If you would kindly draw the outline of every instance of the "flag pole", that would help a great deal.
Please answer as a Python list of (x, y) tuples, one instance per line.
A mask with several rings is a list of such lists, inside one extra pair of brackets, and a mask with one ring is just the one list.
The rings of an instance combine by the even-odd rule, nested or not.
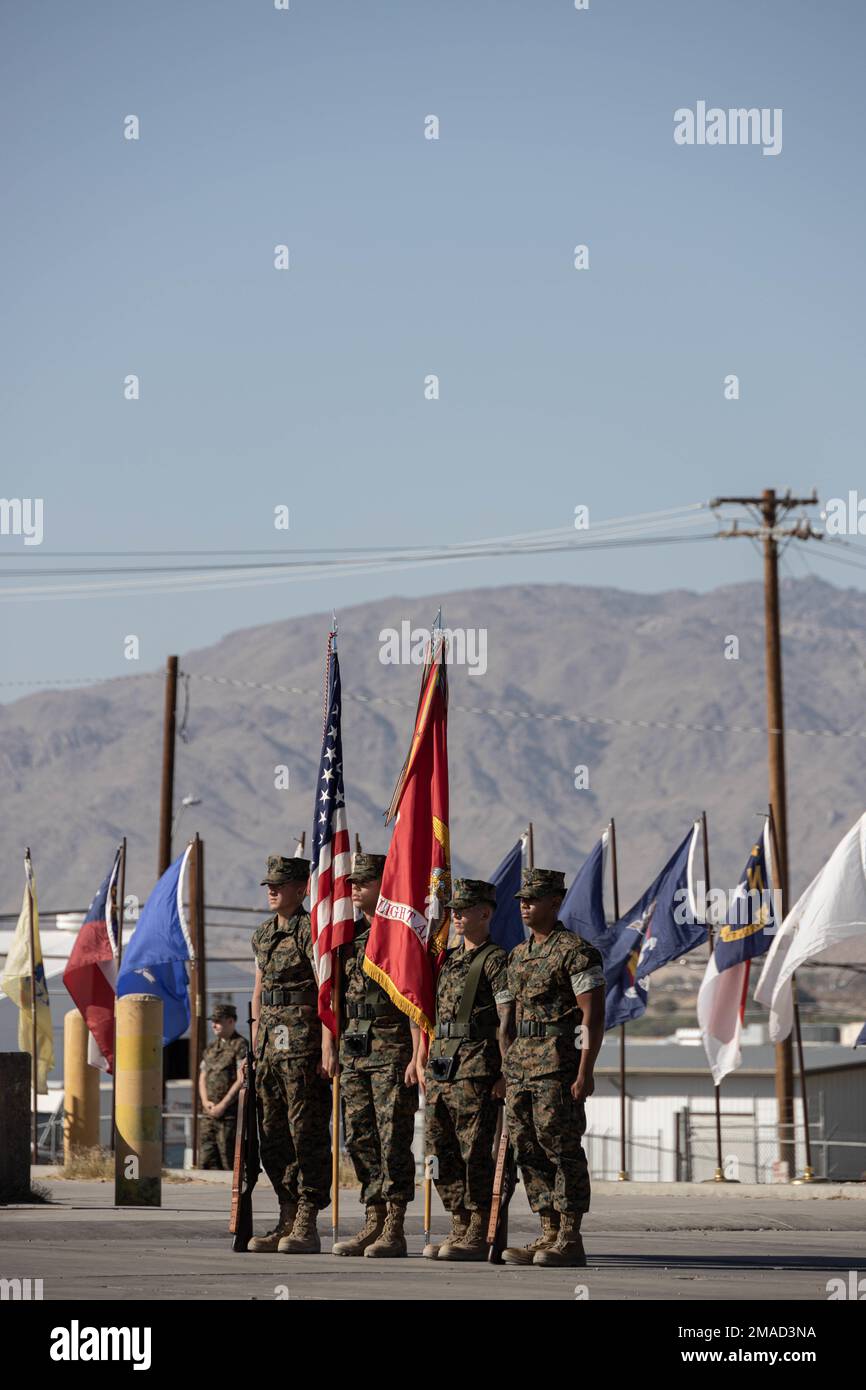
[(335, 970), (332, 986), (331, 1004), (336, 1026), (335, 1042), (337, 1062), (336, 1069), (332, 1082), (332, 1219), (333, 1243), (337, 1243), (339, 1231), (339, 1203), (340, 1183), (339, 1179), (340, 1151), (340, 1110), (341, 1084), (339, 1054), (340, 1048), (341, 988), (342, 978), (342, 948), (338, 945), (334, 951), (335, 961)]
[[(620, 1124), (621, 1128), (620, 1151), (620, 1169), (617, 1181), (629, 1181), (626, 1152), (627, 1142), (626, 1086), (626, 1041), (625, 1022), (619, 1025), (620, 1043)], [(613, 816), (609, 823), (614, 921), (619, 921), (620, 914), (615, 823)]]
[[(424, 1248), (431, 1244), (432, 1226), (432, 1199), (433, 1181), (425, 1158), (424, 1171), (423, 1204)], [(437, 660), (436, 633), (441, 631), (442, 610), (440, 605), (431, 629), (430, 654), (431, 663)], [(425, 1057), (429, 1046), (429, 1039), (424, 1039), (422, 1034), (421, 1050), (418, 1055)], [(426, 1154), (426, 1095), (425, 1097), (423, 1150)], [(434, 1023), (435, 1021), (435, 997), (434, 999)], [(389, 809), (393, 811), (394, 801)]]
[[(791, 978), (794, 1030), (797, 1053), (803, 1115), (806, 1161), (802, 1179), (797, 1181), (808, 1183), (815, 1181), (812, 1160), (807, 1090), (796, 976), (795, 971)], [(773, 807), (771, 803), (768, 807), (768, 814), (774, 863), (774, 884), (781, 884), (777, 875), (779, 862), (780, 863)], [(796, 1131), (794, 1130), (793, 1150), (796, 1157)], [(783, 900), (783, 911), (787, 911), (787, 905)], [(777, 931), (781, 923), (776, 922)]]
[(32, 1123), (32, 1163), (37, 1166), (38, 1160), (38, 1036), (36, 1012), (36, 987), (35, 942), (32, 884), (32, 864), (29, 846), (25, 852), (26, 888), (27, 893), (31, 986), (31, 1037), (32, 1059), (32, 1100), (33, 1104)]
[[(334, 973), (332, 979), (331, 1006), (335, 1022), (336, 1069), (332, 1082), (332, 1228), (333, 1244), (337, 1244), (339, 1233), (339, 1202), (340, 1186), (339, 1175), (340, 1153), (340, 1118), (341, 1104), (340, 1043), (342, 965), (342, 949), (338, 946), (333, 953)], [(332, 654), (337, 651), (337, 634), (338, 630), (336, 613), (332, 610), (332, 629), (330, 635), (325, 677), (325, 722), (327, 722), (327, 706), (330, 681), (330, 666)], [(302, 851), (306, 832), (302, 832)]]
[[(710, 889), (710, 872), (706, 810), (701, 815), (704, 879), (704, 915), (706, 920), (708, 944), (710, 957), (712, 957), (714, 946), (712, 923), (706, 909), (707, 900)], [(720, 1183), (725, 1181), (723, 1164), (720, 1097), (720, 1085), (714, 1082), (715, 1123), (716, 1135), (716, 1168), (713, 1181)]]
[[(127, 838), (125, 835), (121, 843), (121, 856), (119, 874), (119, 899), (117, 907), (117, 936), (115, 954), (117, 975), (119, 975), (122, 960), (125, 892)], [(116, 1053), (116, 993), (115, 996), (115, 1007), (113, 1024), (111, 1120), (109, 1148), (112, 1154), (115, 1150), (116, 1092), (117, 1058)]]

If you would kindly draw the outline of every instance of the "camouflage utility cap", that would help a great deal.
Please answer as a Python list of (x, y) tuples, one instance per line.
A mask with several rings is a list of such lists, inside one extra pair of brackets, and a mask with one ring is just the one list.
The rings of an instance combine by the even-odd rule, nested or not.
[(229, 1019), (237, 1021), (237, 1011), (234, 1005), (226, 1003), (221, 1003), (215, 1005), (209, 1017), (213, 1021), (223, 1021)]
[(310, 867), (310, 861), (303, 858), (289, 858), (276, 855), (270, 855), (267, 862), (266, 878), (261, 881), (263, 886), (267, 885), (276, 887), (291, 882), (305, 881), (309, 877)]
[(553, 895), (565, 895), (565, 876), (564, 872), (547, 869), (531, 868), (524, 868), (522, 871), (520, 891), (515, 895), (518, 899), (534, 900)]
[(352, 858), (351, 873), (349, 877), (350, 882), (362, 884), (381, 879), (386, 861), (386, 855), (379, 854), (356, 852)]
[(496, 889), (494, 885), (485, 881), (466, 878), (455, 878), (451, 898), (447, 906), (457, 910), (470, 908), (482, 904), (486, 904), (496, 908)]

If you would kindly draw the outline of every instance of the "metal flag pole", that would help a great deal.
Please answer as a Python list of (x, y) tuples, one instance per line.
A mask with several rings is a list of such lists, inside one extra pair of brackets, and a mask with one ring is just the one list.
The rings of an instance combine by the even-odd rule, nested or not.
[[(335, 1022), (336, 1069), (332, 1081), (332, 1228), (333, 1245), (337, 1243), (339, 1236), (340, 1161), (341, 1143), (340, 1125), (341, 1113), (340, 1038), (342, 970), (342, 951), (339, 946), (332, 953), (333, 974), (332, 979), (331, 1006)], [(332, 609), (332, 629), (330, 635), (325, 677), (325, 723), (328, 715), (328, 693), (330, 686), (330, 666), (332, 654), (337, 651), (337, 636), (338, 628), (336, 614)]]
[(335, 1044), (337, 1062), (332, 1084), (332, 1220), (333, 1242), (337, 1244), (339, 1233), (340, 1157), (341, 1147), (340, 1122), (341, 1102), (341, 1085), (339, 1056), (340, 1052), (340, 1024), (341, 1002), (342, 948), (338, 946), (334, 952), (335, 971), (332, 983), (331, 1003), (336, 1025)]
[[(803, 1114), (806, 1161), (801, 1182), (807, 1183), (815, 1181), (812, 1159), (808, 1101), (800, 1015), (797, 990), (796, 973), (791, 976), (792, 999), (795, 1041), (797, 1053)], [(768, 815), (774, 863), (774, 884), (779, 886), (780, 880), (776, 876), (780, 861), (773, 807), (771, 803), (768, 808)], [(794, 1127), (794, 1117), (792, 1113), (793, 1150), (796, 1158), (796, 1131)], [(783, 913), (788, 909), (783, 895), (782, 901)], [(782, 923), (776, 921), (775, 925), (777, 930)]]
[[(119, 898), (117, 904), (117, 937), (115, 945), (115, 966), (118, 977), (122, 961), (125, 894), (127, 839), (124, 835), (121, 844), (121, 854), (119, 872)], [(111, 1118), (109, 1146), (111, 1152), (115, 1152), (116, 1096), (117, 1055), (116, 1031), (116, 991), (113, 1024), (113, 1054), (112, 1073)]]
[(38, 1164), (38, 1037), (36, 1007), (35, 935), (32, 887), (32, 864), (29, 846), (25, 852), (26, 891), (27, 895), (30, 959), (31, 993), (31, 1039), (32, 1061), (32, 1165)]
[[(627, 1116), (626, 1093), (626, 1036), (625, 1023), (621, 1023), (619, 1027), (620, 1053), (620, 1125), (621, 1129), (620, 1150), (620, 1170), (618, 1174), (618, 1181), (629, 1181), (627, 1165)], [(609, 823), (614, 921), (618, 923), (620, 915), (615, 821), (612, 817)]]
[[(706, 811), (702, 811), (701, 816), (704, 876), (704, 914), (706, 918), (707, 935), (710, 957), (712, 957), (714, 946), (713, 929), (711, 920), (705, 909), (710, 889), (710, 873)], [(721, 1113), (720, 1102), (720, 1085), (714, 1082), (715, 1127), (716, 1131), (716, 1167), (713, 1180), (720, 1183), (725, 1181), (722, 1151)]]

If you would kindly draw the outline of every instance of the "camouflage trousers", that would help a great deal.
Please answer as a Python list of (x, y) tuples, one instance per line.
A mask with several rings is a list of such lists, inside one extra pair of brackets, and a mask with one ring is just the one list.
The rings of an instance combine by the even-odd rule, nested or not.
[(427, 1081), (425, 1116), (425, 1146), (427, 1155), (437, 1159), (438, 1176), (434, 1177), (435, 1187), (447, 1211), (452, 1212), (462, 1207), (471, 1210), (488, 1208), (491, 1202), (495, 1163), (492, 1147), (497, 1123), (498, 1104), (491, 1094), (493, 1080), (476, 1078), (446, 1082)]
[(408, 1059), (367, 1070), (343, 1068), (341, 1072), (341, 1088), (345, 1143), (361, 1188), (361, 1203), (411, 1202), (415, 1193), (415, 1161), (412, 1149), (415, 1113), (418, 1107), (418, 1086), (405, 1086), (403, 1079)]
[(306, 1058), (287, 1058), (266, 1047), (256, 1068), (256, 1086), (259, 1112), (261, 1162), (281, 1203), (305, 1198), (321, 1210), (329, 1205), (331, 1182), (331, 1147), (330, 1136), (331, 1088), (316, 1071), (317, 1056)]
[(199, 1125), (199, 1165), (205, 1169), (233, 1169), (236, 1130), (237, 1126), (237, 1109), (217, 1119), (207, 1115), (201, 1117)]
[(508, 1087), (506, 1102), (506, 1124), (532, 1211), (555, 1209), (561, 1213), (585, 1213), (590, 1207), (590, 1182), (588, 1166), (581, 1140), (586, 1128), (585, 1104), (571, 1098), (569, 1081), (551, 1078), (519, 1082)]

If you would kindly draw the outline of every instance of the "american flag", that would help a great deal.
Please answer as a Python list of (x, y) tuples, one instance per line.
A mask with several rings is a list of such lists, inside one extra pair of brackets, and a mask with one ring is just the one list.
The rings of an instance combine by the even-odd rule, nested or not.
[(312, 832), (310, 895), (310, 917), (319, 988), (319, 1016), (332, 1033), (337, 1034), (337, 1023), (332, 1006), (332, 980), (335, 949), (354, 938), (354, 916), (350, 882), (351, 862), (343, 781), (341, 727), (341, 688), (335, 631), (329, 634), (325, 673), (326, 693), (324, 728)]

